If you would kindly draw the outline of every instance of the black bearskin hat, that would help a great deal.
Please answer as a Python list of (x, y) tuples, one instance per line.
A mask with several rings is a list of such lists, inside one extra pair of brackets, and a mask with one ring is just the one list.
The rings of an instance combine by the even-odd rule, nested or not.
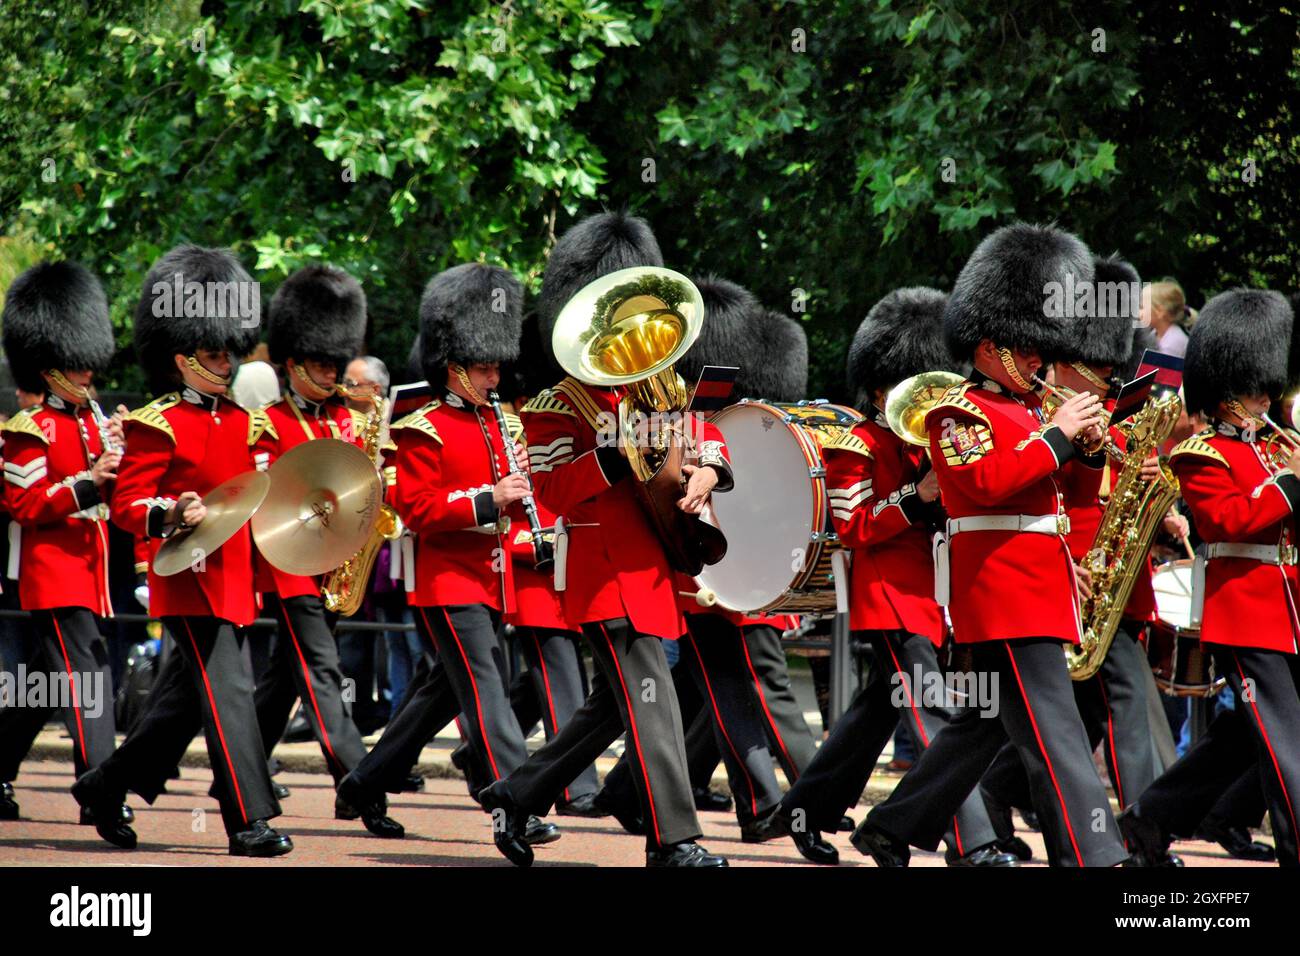
[[(756, 334), (758, 324), (764, 319), (764, 308), (749, 290), (720, 277), (712, 275), (692, 280), (700, 292), (704, 307), (704, 318), (699, 336), (682, 358), (673, 365), (689, 387), (694, 385), (705, 366), (738, 366), (740, 370), (738, 382), (752, 374), (751, 370), (763, 360)], [(733, 393), (738, 399), (741, 393), (733, 389)]]
[(649, 226), (643, 219), (622, 213), (605, 212), (585, 218), (563, 234), (552, 249), (545, 268), (542, 287), (537, 303), (539, 330), (549, 355), (552, 335), (557, 317), (564, 306), (577, 292), (597, 278), (622, 269), (641, 266), (663, 267), (663, 258), (657, 241)]
[(1185, 359), (1184, 388), (1189, 411), (1213, 415), (1220, 402), (1242, 395), (1267, 394), (1277, 401), (1291, 383), (1297, 367), (1293, 337), (1294, 314), (1286, 298), (1278, 292), (1250, 289), (1239, 289), (1220, 293), (1205, 304), (1190, 335)]
[(846, 370), (847, 382), (858, 409), (870, 408), (875, 389), (888, 389), (909, 377), (926, 371), (958, 371), (958, 365), (945, 345), (942, 322), (948, 295), (929, 287), (907, 287), (892, 291), (875, 304), (858, 327), (850, 346)]
[(176, 246), (154, 263), (146, 277), (134, 317), (134, 337), (137, 354), (155, 395), (172, 390), (180, 380), (173, 358), (176, 354), (191, 355), (198, 349), (225, 350), (236, 360), (251, 351), (256, 344), (261, 317), (260, 289), (230, 250), (186, 245)]
[(86, 268), (74, 262), (64, 261), (55, 263), (45, 262), (28, 269), (16, 278), (7, 291), (3, 312), (3, 345), (17, 386), (25, 391), (37, 393), (46, 391), (47, 387), (40, 373), (44, 371), (104, 371), (114, 357), (115, 343), (105, 295), (97, 278)]
[(501, 267), (479, 263), (468, 263), (452, 267), (434, 276), (425, 287), (420, 304), (420, 365), (431, 387), (438, 388), (446, 381), (446, 364), (450, 361), (467, 367), (472, 364), (510, 362), (518, 357), (522, 320), (523, 287), (513, 275)]
[[(944, 312), (944, 333), (953, 357), (961, 361), (970, 361), (981, 340), (990, 339), (996, 346), (1038, 351), (1045, 361), (1055, 358), (1071, 359), (1069, 325), (1076, 320), (1068, 317), (1076, 291), (1094, 280), (1093, 256), (1085, 244), (1075, 236), (1056, 227), (1016, 223), (997, 230), (980, 243), (959, 274)], [(1053, 300), (1064, 308), (1055, 309)]]
[(514, 400), (522, 396), (533, 397), (546, 388), (552, 386), (565, 374), (561, 371), (557, 375), (555, 366), (550, 359), (549, 347), (542, 342), (536, 310), (528, 310), (523, 317), (518, 358), (503, 369), (499, 391), (503, 399)]
[(1142, 355), (1148, 350), (1155, 350), (1159, 342), (1153, 330), (1139, 323), (1134, 325), (1132, 332), (1132, 341), (1131, 350), (1128, 358), (1123, 365), (1116, 368), (1115, 376), (1122, 382), (1128, 382), (1136, 377)]
[(764, 398), (775, 402), (796, 402), (806, 398), (808, 373), (808, 347), (806, 334), (801, 323), (789, 316), (768, 310), (756, 324), (752, 335), (757, 344), (758, 360), (741, 369), (733, 394), (737, 399), (744, 397)]
[(1094, 259), (1094, 308), (1089, 314), (1073, 319), (1068, 327), (1072, 337), (1071, 358), (1091, 366), (1110, 366), (1118, 370), (1126, 366), (1133, 348), (1135, 327), (1140, 314), (1140, 282), (1138, 274), (1132, 265), (1116, 256)]
[(308, 265), (294, 272), (282, 282), (270, 302), (268, 320), (268, 347), (271, 360), (281, 366), (290, 358), (315, 360), (336, 365), (341, 376), (348, 362), (362, 353), (366, 322), (366, 299), (360, 284), (346, 272), (328, 265)]

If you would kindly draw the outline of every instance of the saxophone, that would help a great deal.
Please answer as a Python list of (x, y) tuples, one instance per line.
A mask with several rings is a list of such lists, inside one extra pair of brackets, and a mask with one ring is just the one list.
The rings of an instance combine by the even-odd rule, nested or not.
[(1083, 563), (1092, 575), (1091, 595), (1081, 603), (1082, 642), (1078, 645), (1066, 645), (1065, 652), (1071, 677), (1078, 682), (1097, 674), (1112, 643), (1138, 575), (1147, 571), (1147, 555), (1157, 530), (1178, 495), (1178, 481), (1163, 461), (1157, 478), (1146, 480), (1141, 475), (1142, 463), (1153, 456), (1177, 424), (1183, 403), (1173, 392), (1148, 402), (1129, 422), (1118, 426), (1126, 439), (1126, 449), (1117, 484), (1112, 491), (1091, 548)]
[[(367, 585), (380, 549), (386, 542), (397, 539), (402, 533), (401, 521), (392, 506), (386, 503), (381, 505), (369, 537), (360, 549), (322, 579), (322, 596), (325, 609), (343, 616), (351, 616), (357, 612), (365, 596)], [(362, 448), (378, 469), (381, 464), (380, 436), (387, 407), (385, 398), (376, 398), (362, 431)]]

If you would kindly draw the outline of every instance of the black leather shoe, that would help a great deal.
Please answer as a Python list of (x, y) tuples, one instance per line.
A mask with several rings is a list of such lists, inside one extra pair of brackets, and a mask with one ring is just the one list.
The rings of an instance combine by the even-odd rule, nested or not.
[(947, 866), (954, 867), (1019, 867), (1019, 859), (1014, 855), (1000, 850), (995, 843), (977, 849), (964, 855), (958, 855), (950, 850), (945, 851), (945, 861)]
[(725, 858), (710, 853), (694, 841), (689, 841), (654, 850), (646, 850), (646, 865), (653, 868), (670, 867), (712, 868), (725, 867), (729, 865)]
[(341, 796), (336, 796), (335, 811), (335, 818), (341, 820), (354, 820), (360, 818), (368, 831), (377, 837), (389, 839), (399, 839), (404, 837), (405, 833), (404, 827), (386, 814), (386, 800), (381, 798), (368, 804), (358, 806), (350, 803)]
[(1217, 842), (1232, 858), (1262, 862), (1271, 862), (1277, 859), (1274, 848), (1265, 843), (1253, 841), (1247, 828), (1225, 826), (1203, 823), (1196, 833), (1194, 838), (1210, 842)]
[(287, 798), (291, 795), (291, 791), (286, 785), (272, 781), (272, 789), (274, 797), (278, 800), (282, 800)]
[(290, 838), (276, 831), (264, 820), (257, 820), (252, 822), (249, 829), (233, 834), (229, 840), (229, 854), (233, 856), (260, 857), (274, 857), (284, 855), (292, 851), (293, 844)]
[[(80, 809), (79, 824), (85, 826), (93, 826), (95, 822), (93, 814), (88, 808), (83, 807)], [(120, 821), (125, 824), (131, 824), (134, 820), (134, 813), (129, 807), (123, 804), (120, 809)]]
[(516, 805), (504, 780), (498, 780), (480, 792), (478, 798), (483, 809), (491, 815), (494, 844), (503, 855), (516, 866), (530, 867), (534, 859), (533, 851), (524, 838), (530, 817)]
[(403, 779), (398, 792), (407, 793), (423, 792), (426, 786), (425, 777), (417, 773), (412, 773)]
[(0, 820), (19, 820), (19, 806), (16, 801), (12, 784), (7, 783), (0, 783)]
[(309, 742), (314, 738), (314, 731), (301, 708), (288, 725), (281, 739), (285, 743)]
[(1116, 818), (1123, 839), (1131, 854), (1130, 860), (1125, 865), (1135, 867), (1152, 867), (1181, 866), (1181, 861), (1168, 854), (1169, 839), (1157, 822), (1138, 815), (1139, 804), (1134, 803)]
[(615, 801), (611, 799), (606, 791), (603, 789), (595, 795), (595, 803), (604, 815), (612, 815), (627, 833), (638, 836), (644, 836), (646, 831), (643, 819), (639, 815), (617, 806)]
[(595, 793), (581, 795), (573, 800), (556, 804), (556, 814), (564, 816), (595, 818), (605, 817), (609, 815), (597, 802)]
[(790, 836), (800, 854), (809, 862), (820, 865), (838, 865), (839, 859), (838, 849), (825, 840), (819, 831), (800, 826), (797, 830), (792, 821), (778, 804), (778, 819), (784, 833)]
[(856, 828), (857, 824), (853, 817), (847, 815), (842, 816), (836, 829), (836, 832), (843, 832), (852, 833)]
[(90, 812), (97, 832), (104, 840), (121, 849), (134, 849), (138, 842), (136, 833), (123, 819), (122, 813), (124, 793), (113, 793), (108, 787), (99, 768), (95, 768), (82, 775), (71, 787), (72, 794), (82, 808)]
[(1022, 839), (1014, 835), (1004, 840), (998, 841), (994, 844), (1001, 852), (1010, 854), (1022, 862), (1031, 860), (1033, 856), (1032, 848)]
[(743, 843), (754, 844), (762, 843), (777, 839), (787, 834), (788, 830), (779, 815), (780, 805), (776, 804), (764, 815), (741, 824), (741, 838)]
[(879, 867), (907, 867), (910, 862), (910, 848), (905, 844), (899, 842), (884, 832), (871, 825), (868, 820), (864, 820), (850, 837), (850, 841), (861, 854), (871, 856)]
[(530, 815), (527, 820), (523, 836), (524, 841), (530, 846), (544, 845), (559, 840), (563, 834), (558, 826), (540, 819), (536, 816)]
[(1036, 812), (1029, 810), (1022, 810), (1021, 815), (1027, 827), (1036, 832), (1040, 832), (1042, 830), (1038, 816)]
[(724, 812), (730, 809), (733, 803), (729, 796), (713, 792), (710, 788), (705, 787), (693, 790), (694, 803), (697, 810), (704, 812)]

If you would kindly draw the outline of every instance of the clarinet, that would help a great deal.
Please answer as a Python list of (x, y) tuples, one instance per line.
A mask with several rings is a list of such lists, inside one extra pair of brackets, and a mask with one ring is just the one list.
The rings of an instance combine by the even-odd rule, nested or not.
[(112, 438), (108, 429), (109, 420), (103, 412), (97, 401), (89, 398), (89, 406), (98, 429), (101, 442), (101, 455), (114, 451), (120, 452), (122, 450)]
[[(529, 525), (531, 534), (535, 569), (541, 571), (548, 569), (554, 561), (553, 551), (549, 543), (544, 540), (543, 534), (534, 497), (531, 494), (521, 499)], [(511, 474), (523, 473), (514, 455), (514, 442), (509, 433), (508, 426), (498, 395), (495, 391), (490, 391), (488, 397), (502, 437), (507, 463)]]

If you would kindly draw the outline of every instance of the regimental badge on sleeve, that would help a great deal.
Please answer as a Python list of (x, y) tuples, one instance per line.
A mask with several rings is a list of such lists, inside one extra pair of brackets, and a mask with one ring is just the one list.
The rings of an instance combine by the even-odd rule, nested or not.
[(978, 460), (994, 448), (990, 429), (983, 423), (958, 422), (951, 423), (938, 443), (948, 466), (958, 466)]

